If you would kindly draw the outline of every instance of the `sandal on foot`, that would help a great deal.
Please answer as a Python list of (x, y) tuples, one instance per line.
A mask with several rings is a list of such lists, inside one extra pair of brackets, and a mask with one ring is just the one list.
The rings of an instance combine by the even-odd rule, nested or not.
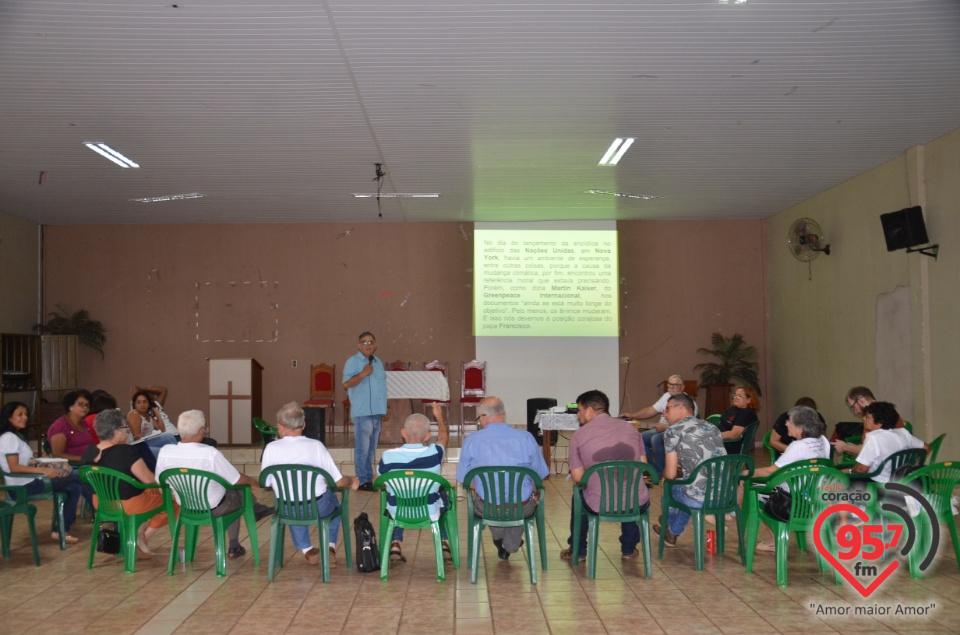
[(765, 542), (761, 542), (756, 545), (756, 551), (766, 553), (776, 553), (776, 547), (774, 543)]
[(241, 545), (237, 547), (233, 547), (229, 549), (227, 555), (229, 559), (236, 559), (241, 557), (246, 554), (246, 550)]
[[(65, 534), (64, 540), (66, 544), (77, 544), (80, 540), (69, 534)], [(51, 533), (51, 538), (55, 541), (60, 542), (60, 535), (56, 532)]]
[(442, 540), (442, 546), (443, 558), (445, 563), (453, 563), (453, 558), (451, 548), (448, 540)]
[(392, 541), (389, 556), (389, 561), (392, 563), (405, 563), (407, 558), (402, 554), (401, 543), (398, 541)]

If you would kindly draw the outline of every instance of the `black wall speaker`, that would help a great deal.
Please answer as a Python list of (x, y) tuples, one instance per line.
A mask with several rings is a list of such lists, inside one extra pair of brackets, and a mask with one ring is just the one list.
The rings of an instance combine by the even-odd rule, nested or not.
[(921, 207), (916, 206), (894, 212), (882, 214), (880, 218), (888, 251), (910, 248), (919, 245), (924, 245), (929, 242)]

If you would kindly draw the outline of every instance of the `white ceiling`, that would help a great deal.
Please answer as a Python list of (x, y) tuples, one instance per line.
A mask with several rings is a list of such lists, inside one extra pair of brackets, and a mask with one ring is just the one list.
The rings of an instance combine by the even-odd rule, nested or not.
[[(746, 5), (720, 5), (709, 0), (529, 1), (423, 0), (154, 0), (0, 0), (0, 210), (44, 224), (377, 221), (376, 201), (351, 197), (352, 192), (375, 191), (374, 162), (385, 165), (384, 192), (441, 192), (439, 200), (382, 200), (383, 221), (436, 221), (767, 217), (960, 126), (960, 3), (956, 0), (750, 0)], [(141, 169), (120, 169), (84, 147), (83, 141), (103, 141), (141, 163)], [(615, 135), (638, 138), (618, 167), (598, 167), (598, 161)], [(129, 199), (194, 192), (206, 194), (197, 200), (144, 204)], [(584, 194), (589, 189), (658, 195), (649, 201)]]

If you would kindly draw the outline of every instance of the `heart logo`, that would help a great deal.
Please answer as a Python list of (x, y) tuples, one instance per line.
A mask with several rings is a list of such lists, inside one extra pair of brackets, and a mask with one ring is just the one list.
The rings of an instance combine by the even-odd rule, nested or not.
[(865, 598), (872, 594), (900, 565), (899, 561), (893, 560), (883, 570), (878, 573), (873, 581), (868, 586), (864, 586), (856, 576), (845, 568), (842, 564), (828, 549), (823, 543), (821, 537), (823, 523), (835, 513), (845, 511), (862, 519), (866, 523), (870, 520), (866, 512), (851, 504), (841, 503), (829, 507), (818, 517), (814, 527), (813, 536), (815, 545), (818, 552)]

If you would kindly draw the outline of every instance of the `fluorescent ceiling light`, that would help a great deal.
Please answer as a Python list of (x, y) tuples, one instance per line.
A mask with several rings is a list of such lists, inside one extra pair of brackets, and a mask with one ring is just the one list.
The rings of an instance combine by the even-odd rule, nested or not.
[(205, 195), (200, 193), (193, 193), (169, 195), (163, 196), (149, 197), (130, 199), (134, 202), (149, 203), (172, 201), (196, 199), (205, 197)]
[(728, 5), (733, 5), (746, 4), (748, 0), (717, 0), (717, 4)]
[(359, 198), (439, 198), (440, 194), (438, 193), (374, 193), (353, 193), (352, 196)]
[(84, 142), (85, 146), (123, 168), (139, 168), (140, 166), (132, 160), (101, 142)]
[(602, 195), (620, 197), (645, 200), (649, 200), (661, 198), (660, 196), (643, 194), (635, 194), (616, 192), (592, 189), (585, 192), (585, 193), (598, 195)]
[(616, 165), (635, 140), (635, 138), (616, 138), (601, 159), (598, 164), (602, 166), (612, 166)]

